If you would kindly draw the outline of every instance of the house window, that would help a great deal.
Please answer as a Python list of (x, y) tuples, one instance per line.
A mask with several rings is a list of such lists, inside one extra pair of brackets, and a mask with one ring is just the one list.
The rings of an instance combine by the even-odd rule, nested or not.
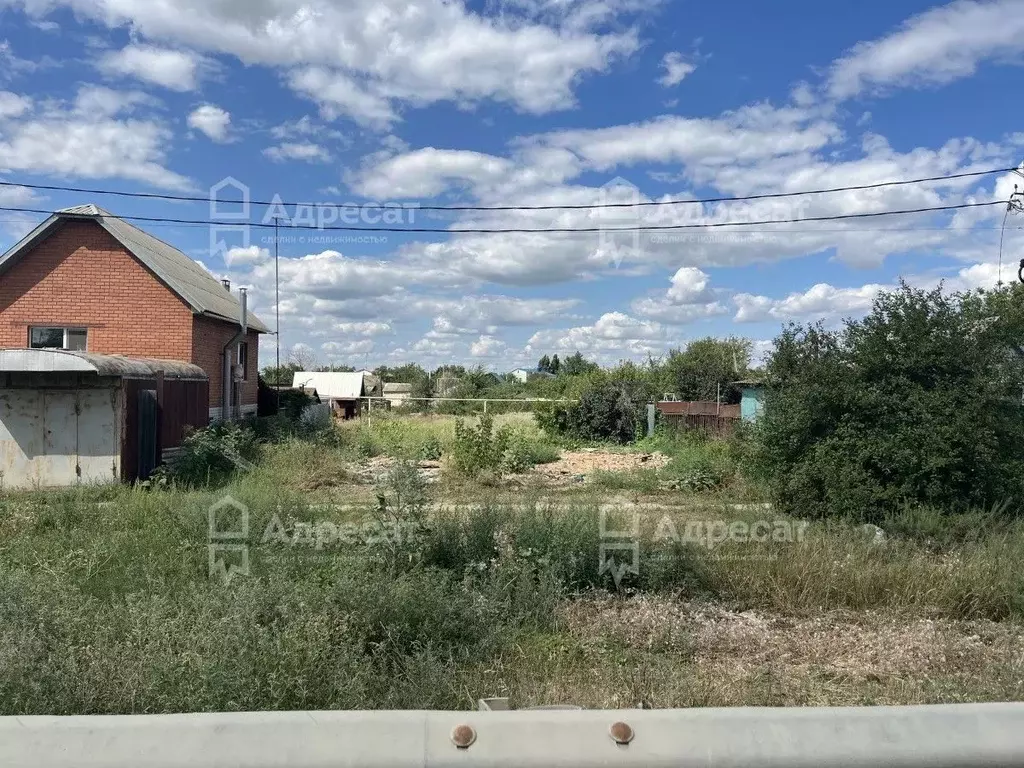
[(248, 381), (248, 346), (247, 342), (242, 342), (238, 344), (237, 359), (237, 364), (242, 368), (242, 381)]
[(87, 351), (87, 329), (72, 327), (31, 327), (29, 334), (29, 347), (35, 349), (58, 349), (74, 351)]

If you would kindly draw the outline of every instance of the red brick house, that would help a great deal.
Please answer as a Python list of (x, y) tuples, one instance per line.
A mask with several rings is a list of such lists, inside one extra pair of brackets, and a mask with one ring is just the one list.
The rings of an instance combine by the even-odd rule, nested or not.
[(232, 413), (255, 413), (258, 399), (258, 340), (268, 329), (252, 312), (246, 312), (246, 330), (242, 333), (242, 301), (186, 254), (92, 204), (58, 211), (0, 257), (0, 348), (66, 349), (109, 355), (182, 361), (201, 367), (209, 377), (210, 418), (220, 418), (226, 401)]

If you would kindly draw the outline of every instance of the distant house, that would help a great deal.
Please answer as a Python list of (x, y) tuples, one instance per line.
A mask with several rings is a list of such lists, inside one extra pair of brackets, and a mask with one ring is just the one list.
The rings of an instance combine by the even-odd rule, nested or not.
[(387, 400), (391, 407), (397, 407), (402, 405), (408, 401), (412, 394), (413, 386), (411, 383), (385, 383), (383, 386), (383, 397)]
[(507, 374), (521, 383), (525, 383), (531, 378), (555, 378), (554, 374), (534, 368), (534, 369), (517, 368)]
[(383, 396), (383, 388), (379, 379), (364, 372), (318, 372), (300, 371), (293, 374), (293, 388), (315, 389), (321, 402), (330, 404), (333, 412), (340, 418), (352, 418), (358, 415), (366, 398)]
[(732, 383), (741, 388), (741, 400), (740, 409), (742, 421), (755, 422), (763, 410), (764, 405), (764, 382), (760, 380), (743, 380)]
[[(258, 336), (269, 329), (249, 311), (243, 316), (240, 298), (183, 252), (97, 206), (83, 205), (55, 212), (0, 257), (0, 348), (69, 351), (100, 355), (173, 361), (202, 368), (208, 378), (207, 419), (258, 412)], [(11, 362), (30, 358), (14, 355)]]

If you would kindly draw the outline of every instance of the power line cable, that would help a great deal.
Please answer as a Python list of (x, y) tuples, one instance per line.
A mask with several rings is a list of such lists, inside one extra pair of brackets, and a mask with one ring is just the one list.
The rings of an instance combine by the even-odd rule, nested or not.
[[(415, 234), (519, 234), (543, 233), (560, 234), (670, 231), (698, 229), (711, 229), (825, 221), (848, 220), (969, 209), (1006, 204), (1002, 201), (991, 201), (897, 210), (749, 221), (655, 225), (627, 227), (539, 228), (419, 228), (297, 225), (288, 225), (293, 230), (402, 233)], [(130, 221), (153, 223), (169, 223), (181, 225), (201, 225), (226, 228), (244, 226), (263, 229), (274, 229), (274, 223), (180, 219), (164, 217), (122, 216), (96, 214), (76, 214), (82, 218), (112, 218)], [(0, 210), (15, 213), (29, 213), (50, 216), (60, 212), (49, 210), (0, 206)]]
[[(753, 195), (616, 203), (548, 205), (513, 205), (491, 206), (453, 205), (417, 205), (416, 210), (439, 211), (519, 211), (542, 210), (582, 210), (713, 203), (752, 201), (844, 192), (861, 191), (887, 187), (946, 181), (990, 175), (1014, 171), (1016, 167), (1012, 167), (891, 181), (789, 192), (763, 193)], [(197, 202), (233, 205), (283, 206), (314, 205), (309, 202), (296, 203), (277, 200), (266, 201), (256, 200), (222, 200), (217, 198), (157, 193), (131, 192), (105, 189), (0, 181), (0, 187), (18, 187), (39, 191), (56, 191), (80, 194), (105, 195), (141, 199), (149, 199), (182, 202)], [(367, 202), (362, 204), (342, 205), (335, 206), (342, 208), (388, 208), (385, 203)]]

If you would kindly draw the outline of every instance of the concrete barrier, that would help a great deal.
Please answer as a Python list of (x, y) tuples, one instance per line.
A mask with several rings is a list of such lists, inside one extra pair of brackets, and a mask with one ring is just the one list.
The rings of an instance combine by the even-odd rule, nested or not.
[(470, 766), (558, 767), (625, 766), (708, 768), (768, 767), (773, 768), (864, 768), (884, 765), (907, 768), (989, 768), (1024, 765), (1024, 704), (983, 704), (916, 707), (802, 708), (577, 711), (541, 710), (463, 712), (401, 711), (302, 712), (67, 717), (0, 717), (0, 766), (56, 768), (382, 768)]

